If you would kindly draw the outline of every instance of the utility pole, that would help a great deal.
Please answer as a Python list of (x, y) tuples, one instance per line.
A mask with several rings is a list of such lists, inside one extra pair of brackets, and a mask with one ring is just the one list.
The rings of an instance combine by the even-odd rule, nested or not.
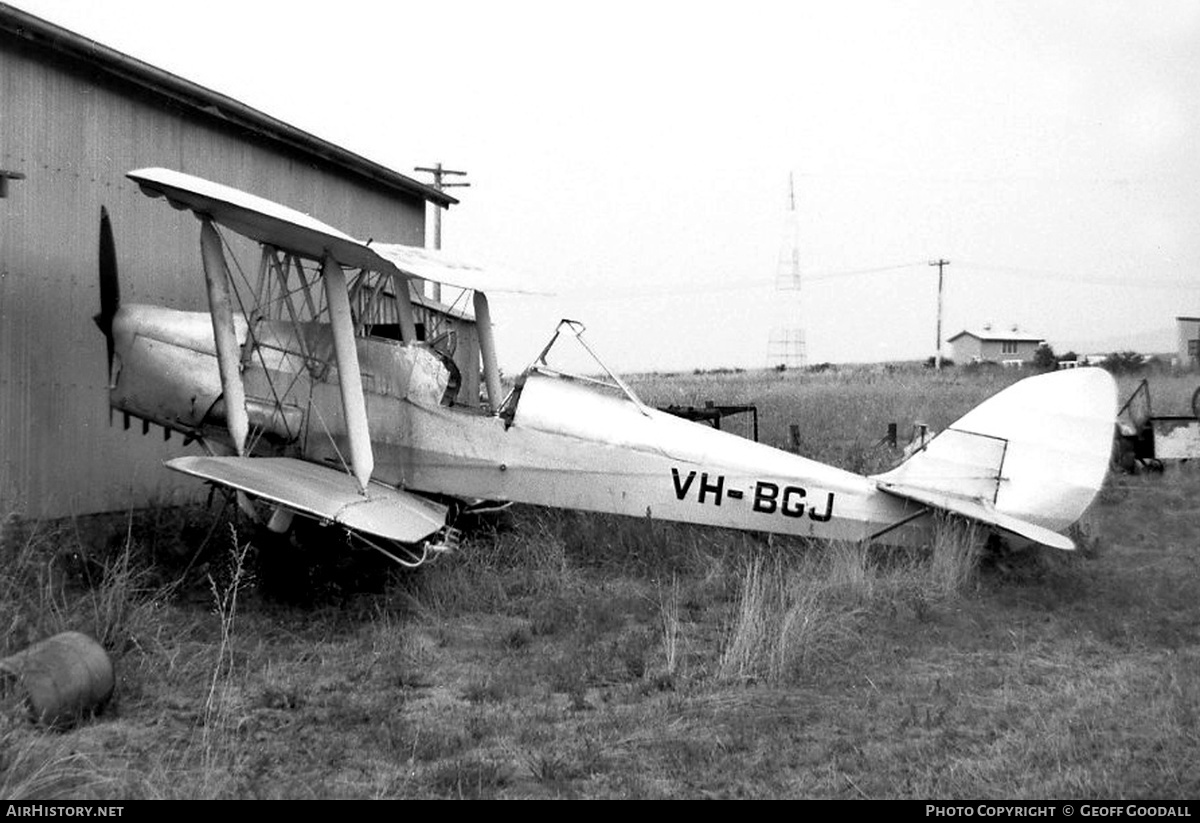
[(942, 365), (942, 322), (943, 300), (943, 279), (944, 267), (949, 265), (950, 261), (943, 259), (929, 262), (929, 266), (937, 266), (939, 271), (938, 280), (937, 305), (937, 331), (935, 369), (940, 372)]
[[(440, 191), (453, 187), (470, 187), (470, 182), (445, 182), (444, 177), (452, 175), (464, 176), (468, 173), (464, 171), (445, 169), (440, 161), (432, 167), (415, 167), (415, 171), (426, 172), (434, 175), (433, 187)], [(433, 215), (433, 249), (441, 250), (441, 218), (442, 208), (441, 204), (435, 204)], [(433, 282), (431, 297), (436, 301), (441, 302), (441, 285)]]

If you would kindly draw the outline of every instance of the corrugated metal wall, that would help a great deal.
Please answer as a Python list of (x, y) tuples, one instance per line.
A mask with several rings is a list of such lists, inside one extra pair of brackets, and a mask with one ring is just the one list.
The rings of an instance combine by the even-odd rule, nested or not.
[[(97, 281), (100, 207), (107, 206), (112, 219), (121, 274), (122, 303), (153, 303), (188, 309), (206, 309), (197, 219), (141, 194), (124, 176), (129, 169), (161, 165), (232, 185), (305, 211), (353, 235), (422, 245), (425, 202), (416, 195), (402, 194), (244, 130), (166, 102), (151, 93), (80, 65), (68, 64), (0, 32), (0, 168), (25, 174), (25, 179), (11, 182), (7, 198), (0, 199), (0, 515), (58, 516), (112, 510), (198, 491), (196, 486), (161, 468), (160, 461), (184, 451), (178, 436), (163, 444), (161, 429), (143, 438), (139, 422), (124, 432), (119, 415), (110, 427), (107, 405), (104, 338), (90, 319), (100, 308)], [(257, 270), (257, 253), (243, 244), (239, 258), (252, 276)]]

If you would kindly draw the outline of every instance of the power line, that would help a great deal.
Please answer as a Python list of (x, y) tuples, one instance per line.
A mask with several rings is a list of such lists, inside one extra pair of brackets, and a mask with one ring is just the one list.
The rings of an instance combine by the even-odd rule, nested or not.
[[(989, 272), (1002, 276), (1060, 282), (1091, 286), (1111, 286), (1150, 289), (1200, 289), (1200, 280), (1192, 282), (1159, 278), (1106, 277), (1081, 275), (1061, 270), (1018, 267), (978, 263), (956, 259), (955, 266), (965, 274), (976, 272)], [(556, 293), (563, 296), (586, 297), (602, 301), (643, 299), (688, 294), (725, 293), (770, 288), (776, 286), (776, 281), (767, 279), (745, 280), (730, 279), (719, 283), (671, 285), (658, 289), (632, 290), (616, 293), (608, 289), (560, 290)], [(804, 278), (807, 283), (825, 282), (873, 274), (878, 274), (937, 264), (930, 261), (912, 261), (902, 263), (853, 269), (835, 270), (806, 274)]]
[[(731, 280), (721, 283), (670, 286), (659, 289), (628, 291), (615, 294), (608, 290), (590, 289), (568, 290), (558, 290), (557, 294), (566, 296), (589, 297), (600, 300), (614, 300), (677, 296), (683, 294), (720, 293), (742, 291), (759, 288), (775, 287), (777, 281), (764, 279), (754, 280)], [(804, 276), (807, 282), (820, 282), (844, 278), (911, 268), (925, 264), (925, 260), (907, 263), (851, 270), (838, 270)]]
[(1191, 282), (1161, 278), (1081, 275), (1061, 270), (986, 264), (960, 260), (959, 265), (970, 270), (986, 271), (1023, 279), (1049, 280), (1084, 285), (1093, 285), (1159, 289), (1200, 288), (1200, 282)]
[(811, 282), (828, 280), (892, 271), (916, 267), (924, 264), (924, 260), (876, 267), (847, 270), (836, 270), (807, 276), (806, 279)]

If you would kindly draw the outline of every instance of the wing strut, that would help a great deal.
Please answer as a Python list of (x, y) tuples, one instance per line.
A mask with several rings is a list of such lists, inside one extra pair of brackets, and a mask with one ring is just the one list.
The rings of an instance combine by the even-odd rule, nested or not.
[(417, 336), (413, 308), (409, 291), (409, 282), (407, 277), (395, 277), (392, 283), (398, 305), (398, 316), (402, 338), (405, 342), (412, 343), (417, 342)]
[[(327, 306), (330, 315), (341, 397), (349, 442), (350, 460), (360, 491), (364, 493), (373, 471), (373, 455), (352, 317), (345, 275), (341, 267), (330, 254), (325, 255), (322, 271)], [(401, 285), (407, 291), (407, 282)]]
[(222, 250), (220, 238), (210, 218), (202, 215), (201, 248), (221, 384), (224, 397), (228, 428), (238, 456), (244, 456), (249, 430), (244, 388), (239, 370), (240, 352), (235, 331), (229, 281), (229, 270)]
[(494, 332), (491, 320), (488, 299), (483, 292), (476, 290), (473, 296), (473, 303), (483, 365), (484, 376), (489, 404), (494, 414), (498, 411), (504, 399), (501, 395), (501, 385), (495, 345)]

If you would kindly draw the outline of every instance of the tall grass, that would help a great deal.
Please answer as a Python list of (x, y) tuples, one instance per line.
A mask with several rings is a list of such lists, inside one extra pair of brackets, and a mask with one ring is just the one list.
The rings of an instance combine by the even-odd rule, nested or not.
[(791, 562), (781, 554), (751, 556), (742, 567), (735, 611), (718, 667), (719, 677), (726, 680), (760, 680), (772, 683), (794, 682), (814, 671), (816, 666), (850, 648), (868, 614), (894, 613), (915, 596), (922, 604), (951, 602), (973, 591), (982, 550), (981, 534), (972, 526), (954, 518), (942, 518), (935, 527), (933, 543), (925, 553), (898, 552), (890, 555), (865, 543), (838, 542), (808, 550)]
[[(809, 557), (793, 566), (779, 557), (751, 557), (744, 566), (732, 625), (718, 665), (718, 676), (725, 680), (783, 682), (798, 680), (852, 639), (863, 612), (859, 599), (867, 580), (852, 570), (857, 561), (849, 551), (834, 555), (832, 563)], [(851, 559), (852, 569), (844, 569), (846, 559)]]
[[(151, 627), (155, 593), (146, 583), (146, 569), (137, 556), (137, 548), (128, 538), (112, 557), (80, 565), (88, 550), (69, 521), (47, 522), (7, 515), (0, 530), (0, 562), (5, 570), (0, 576), (0, 627), (4, 632), (4, 649), (0, 656), (17, 653), (40, 640), (67, 631), (80, 631), (98, 640), (110, 656), (117, 657)], [(14, 800), (96, 796), (110, 781), (103, 770), (59, 731), (39, 728), (29, 723), (24, 694), (14, 680), (0, 684), (0, 797)]]
[(228, 579), (219, 582), (211, 573), (207, 578), (214, 610), (219, 622), (219, 640), (216, 646), (203, 711), (200, 733), (202, 790), (206, 796), (219, 796), (225, 784), (232, 752), (236, 749), (236, 742), (232, 736), (232, 694), (235, 690), (235, 632), (239, 603), (247, 577), (247, 559), (251, 546), (250, 542), (239, 542), (237, 531), (231, 528), (230, 538)]
[(209, 743), (208, 736), (224, 717), (223, 685), (227, 685), (235, 670), (234, 648), (234, 631), (239, 599), (242, 592), (247, 567), (246, 560), (251, 544), (247, 542), (239, 544), (237, 531), (231, 531), (231, 547), (230, 551), (231, 571), (229, 580), (219, 584), (210, 573), (208, 578), (214, 609), (220, 624), (219, 642), (216, 651), (204, 708), (204, 726), (207, 752)]
[(397, 577), (391, 596), (402, 607), (422, 613), (448, 615), (493, 609), (516, 598), (528, 595), (551, 597), (579, 585), (577, 565), (571, 561), (562, 537), (555, 529), (556, 515), (532, 508), (521, 508), (516, 513), (519, 523), (515, 529), (484, 529), (466, 535), (459, 550), (411, 573)]
[(680, 623), (680, 593), (678, 577), (673, 574), (670, 587), (665, 591), (659, 586), (658, 601), (658, 609), (665, 660), (665, 673), (667, 677), (674, 677), (679, 667), (681, 634)]
[(924, 582), (926, 588), (936, 596), (951, 599), (968, 593), (976, 584), (979, 568), (979, 561), (984, 548), (984, 531), (973, 522), (950, 516), (939, 516), (934, 529), (927, 578)]
[(17, 712), (10, 704), (1, 711), (5, 717), (0, 726), (0, 798), (9, 801), (22, 801), (72, 797), (78, 798), (90, 796), (107, 782), (98, 766), (86, 755), (76, 750), (69, 739), (53, 733), (41, 733), (16, 725), (12, 719)]
[(120, 653), (128, 646), (137, 644), (139, 636), (154, 631), (156, 606), (169, 595), (171, 586), (157, 583), (149, 560), (129, 528), (110, 552), (96, 553), (86, 544), (71, 521), (48, 522), (9, 516), (0, 535), (0, 561), (5, 567), (0, 579), (0, 626), (4, 627), (7, 646), (14, 651), (35, 641), (66, 631), (78, 631), (91, 636), (112, 653)]

